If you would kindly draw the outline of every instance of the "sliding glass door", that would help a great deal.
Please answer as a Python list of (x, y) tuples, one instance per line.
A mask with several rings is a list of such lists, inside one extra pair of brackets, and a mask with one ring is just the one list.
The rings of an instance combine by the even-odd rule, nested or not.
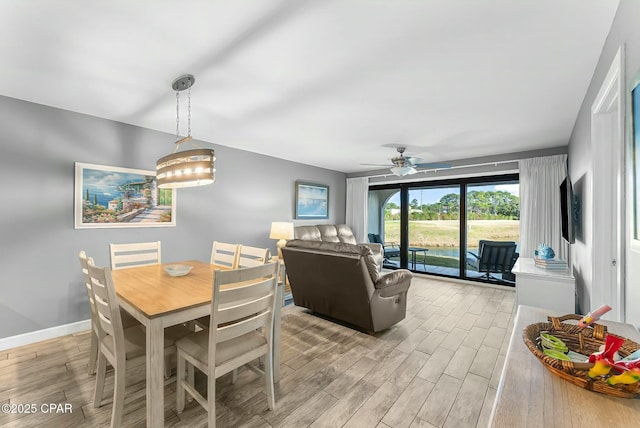
[(471, 184), (467, 185), (466, 209), (467, 253), (466, 274), (467, 278), (479, 278), (490, 282), (511, 283), (515, 281), (514, 275), (510, 272), (513, 264), (517, 258), (519, 241), (519, 187), (518, 180), (498, 182), (488, 181), (483, 183)]
[(428, 182), (373, 186), (369, 190), (369, 241), (384, 244), (384, 268), (404, 268), (421, 273), (495, 283), (503, 285), (514, 285), (514, 279), (511, 268), (518, 256), (519, 232), (519, 187), (517, 174), (477, 178), (465, 178)]
[(449, 186), (421, 187), (408, 189), (409, 208), (408, 217), (408, 244), (407, 248), (409, 268), (418, 271), (441, 274), (458, 277), (460, 272), (460, 185), (451, 185)]

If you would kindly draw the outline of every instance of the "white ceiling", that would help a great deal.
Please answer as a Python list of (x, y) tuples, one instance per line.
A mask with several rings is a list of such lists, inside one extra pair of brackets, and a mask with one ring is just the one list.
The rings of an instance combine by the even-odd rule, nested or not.
[[(411, 155), (421, 155), (427, 161), (443, 161), (566, 145), (615, 13), (619, 0), (225, 0), (209, 1), (3, 0), (0, 18), (0, 94), (12, 97), (175, 134), (175, 96), (170, 83), (181, 74), (194, 73), (192, 129), (196, 139), (346, 172), (380, 168), (364, 167), (360, 163), (383, 163), (395, 154), (393, 147), (407, 144)], [(171, 150), (173, 138), (161, 143)]]

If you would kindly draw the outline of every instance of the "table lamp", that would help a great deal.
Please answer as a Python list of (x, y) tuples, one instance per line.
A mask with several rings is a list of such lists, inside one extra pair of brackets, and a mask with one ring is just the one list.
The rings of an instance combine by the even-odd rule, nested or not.
[(282, 255), (281, 248), (286, 245), (286, 240), (294, 238), (294, 229), (293, 223), (289, 222), (272, 222), (269, 238), (272, 239), (277, 239), (279, 240), (276, 245), (277, 247), (277, 253), (279, 258), (282, 259)]

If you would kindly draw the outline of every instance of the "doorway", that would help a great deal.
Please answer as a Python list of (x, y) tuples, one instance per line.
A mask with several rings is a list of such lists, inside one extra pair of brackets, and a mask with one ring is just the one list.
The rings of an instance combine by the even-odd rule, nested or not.
[(624, 274), (624, 232), (625, 228), (624, 215), (624, 173), (623, 169), (624, 111), (624, 49), (620, 47), (605, 78), (591, 109), (591, 138), (593, 158), (593, 211), (592, 224), (593, 240), (591, 249), (592, 269), (592, 283), (590, 307), (592, 311), (605, 304), (612, 306), (612, 310), (602, 318), (620, 322), (625, 321)]

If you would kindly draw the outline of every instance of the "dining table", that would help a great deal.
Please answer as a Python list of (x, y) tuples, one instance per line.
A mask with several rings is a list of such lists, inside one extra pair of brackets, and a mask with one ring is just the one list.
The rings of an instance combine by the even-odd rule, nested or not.
[[(120, 306), (146, 327), (146, 405), (147, 427), (159, 428), (164, 426), (164, 329), (171, 326), (186, 323), (211, 314), (214, 270), (229, 270), (229, 267), (219, 266), (195, 260), (180, 261), (182, 262), (151, 265), (114, 270), (112, 276)], [(274, 382), (278, 382), (280, 374), (280, 314), (282, 298), (282, 285), (279, 280), (274, 316), (273, 349)], [(170, 276), (163, 267), (176, 264), (192, 266), (192, 270), (185, 276)]]

